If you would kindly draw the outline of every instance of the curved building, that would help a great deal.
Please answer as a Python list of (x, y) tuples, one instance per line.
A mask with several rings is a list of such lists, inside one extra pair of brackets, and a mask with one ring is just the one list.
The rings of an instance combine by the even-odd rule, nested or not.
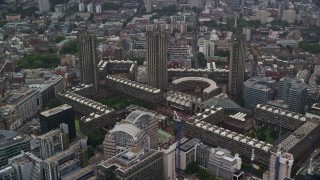
[(105, 158), (109, 158), (114, 156), (128, 149), (135, 147), (139, 147), (156, 149), (158, 145), (158, 141), (157, 132), (158, 123), (155, 117), (152, 113), (137, 110), (130, 113), (125, 120), (123, 120), (116, 125), (109, 132), (105, 137), (105, 139), (103, 143), (104, 153)]
[(195, 91), (195, 93), (199, 95), (204, 99), (208, 99), (213, 96), (218, 94), (219, 90), (219, 88), (216, 83), (212, 80), (207, 78), (199, 77), (185, 77), (174, 80), (172, 83), (175, 89), (179, 91), (186, 92), (193, 92), (192, 95)]

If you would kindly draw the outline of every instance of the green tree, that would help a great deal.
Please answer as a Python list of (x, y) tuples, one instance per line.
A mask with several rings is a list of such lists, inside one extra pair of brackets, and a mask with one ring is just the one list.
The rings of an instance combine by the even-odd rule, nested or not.
[(199, 52), (197, 57), (198, 59), (199, 66), (202, 68), (205, 68), (207, 64), (207, 61), (203, 53), (201, 52)]
[(215, 52), (215, 56), (224, 57), (229, 57), (230, 54), (229, 51), (224, 50), (220, 50)]
[(78, 51), (77, 44), (77, 40), (75, 39), (71, 39), (67, 41), (62, 47), (61, 54), (76, 54)]
[(279, 131), (277, 130), (272, 130), (270, 134), (271, 138), (275, 139), (278, 138), (279, 134)]
[(210, 20), (212, 21), (206, 21), (202, 24), (205, 26), (210, 27), (208, 28), (213, 28), (218, 27), (218, 25), (216, 21), (214, 20)]
[(94, 149), (92, 145), (88, 145), (88, 154), (89, 158), (93, 156), (94, 156)]
[(102, 4), (102, 9), (105, 10), (118, 10), (122, 7), (121, 4), (114, 3), (110, 2), (106, 2)]
[(138, 66), (139, 65), (143, 65), (143, 63), (145, 60), (145, 58), (141, 57), (134, 57), (130, 59), (133, 61), (137, 61)]
[(197, 173), (197, 177), (201, 180), (205, 180), (209, 178), (210, 177), (210, 173), (206, 170), (201, 168), (200, 169)]
[(61, 102), (57, 99), (49, 99), (46, 106), (49, 108), (47, 109), (51, 109), (61, 105)]
[(262, 132), (258, 132), (257, 134), (257, 138), (261, 141), (266, 141), (266, 137), (267, 138), (265, 133), (261, 131)]
[(189, 175), (197, 173), (200, 169), (196, 162), (193, 162), (189, 164), (186, 168), (185, 173), (189, 174)]
[(92, 133), (88, 135), (88, 144), (92, 146), (93, 147), (95, 147), (99, 145), (103, 142), (105, 136), (104, 135), (101, 131), (97, 131), (97, 132)]
[(65, 40), (65, 37), (63, 36), (59, 36), (61, 35), (57, 36), (56, 35), (55, 42), (59, 43), (64, 40)]

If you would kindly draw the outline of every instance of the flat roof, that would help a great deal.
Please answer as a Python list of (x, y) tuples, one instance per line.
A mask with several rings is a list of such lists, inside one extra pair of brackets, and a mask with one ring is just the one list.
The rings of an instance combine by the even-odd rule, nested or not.
[(61, 112), (65, 110), (70, 109), (73, 107), (67, 104), (63, 104), (63, 105), (56, 107), (40, 113), (41, 115), (47, 117), (57, 113)]
[(189, 140), (181, 145), (180, 148), (182, 151), (186, 152), (195, 147), (195, 145), (200, 143), (202, 141), (196, 138), (193, 138)]

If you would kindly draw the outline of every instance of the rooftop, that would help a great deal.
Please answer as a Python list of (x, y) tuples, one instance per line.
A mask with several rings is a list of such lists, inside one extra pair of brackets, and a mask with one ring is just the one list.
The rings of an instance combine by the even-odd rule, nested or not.
[(2, 148), (6, 148), (18, 142), (20, 142), (24, 140), (26, 140), (21, 136), (16, 133), (17, 132), (6, 130), (0, 130), (0, 149)]
[(73, 107), (67, 104), (63, 104), (63, 105), (56, 107), (46, 111), (39, 113), (43, 116), (48, 117), (61, 112), (72, 108)]
[(201, 140), (194, 138), (186, 142), (181, 145), (180, 148), (182, 151), (186, 152), (195, 147), (195, 145), (199, 144), (201, 141)]

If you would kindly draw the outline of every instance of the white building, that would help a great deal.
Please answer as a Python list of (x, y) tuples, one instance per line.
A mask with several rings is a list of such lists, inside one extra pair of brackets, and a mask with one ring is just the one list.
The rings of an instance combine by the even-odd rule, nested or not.
[(163, 154), (164, 170), (164, 178), (167, 179), (175, 179), (176, 175), (175, 168), (176, 170), (176, 148), (177, 144), (175, 143), (168, 147), (168, 149), (163, 149), (161, 150)]
[(97, 5), (95, 8), (97, 14), (101, 14), (102, 12), (102, 10), (101, 5)]
[(268, 20), (268, 11), (266, 10), (258, 10), (256, 15), (256, 19), (260, 21), (262, 25), (263, 24), (266, 24)]
[(42, 12), (46, 12), (50, 11), (50, 4), (49, 0), (38, 0), (39, 11)]
[(92, 13), (94, 12), (92, 3), (91, 3), (87, 5), (87, 12)]
[(84, 12), (85, 11), (85, 7), (84, 3), (80, 3), (79, 6), (79, 12)]
[(146, 9), (146, 11), (147, 13), (151, 13), (152, 9), (152, 0), (144, 0), (145, 5)]
[(288, 22), (289, 24), (293, 24), (294, 23), (296, 18), (296, 14), (295, 10), (290, 9), (288, 10), (284, 10), (282, 18), (282, 20)]
[[(266, 180), (283, 179), (287, 177), (290, 178), (291, 174), (291, 170), (293, 163), (294, 159), (292, 154), (288, 153), (284, 153), (279, 152), (275, 153), (272, 153), (271, 157), (270, 158), (269, 168), (267, 172), (265, 172), (263, 176), (263, 180)], [(276, 174), (278, 174), (278, 176), (276, 179)], [(278, 164), (277, 162), (278, 160)]]
[(200, 39), (198, 40), (199, 52), (202, 52), (205, 56), (206, 57), (210, 57), (214, 56), (215, 48), (215, 42), (219, 39), (217, 35), (215, 30), (212, 30), (211, 35), (209, 40), (205, 39)]

